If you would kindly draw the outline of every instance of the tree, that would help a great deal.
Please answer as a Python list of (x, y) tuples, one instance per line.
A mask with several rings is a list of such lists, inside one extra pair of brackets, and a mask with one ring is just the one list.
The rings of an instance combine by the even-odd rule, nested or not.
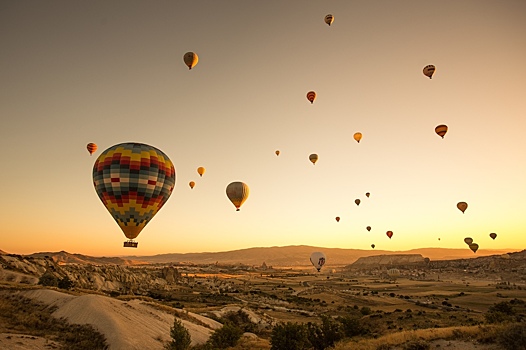
[(171, 350), (186, 350), (190, 348), (191, 342), (191, 337), (188, 331), (184, 326), (180, 320), (174, 317), (174, 323), (173, 328), (172, 326), (170, 330), (170, 334), (172, 341), (166, 345), (166, 349)]
[(308, 339), (308, 334), (307, 327), (303, 324), (287, 322), (288, 323), (280, 323), (273, 327), (270, 341), (271, 345), (271, 350), (304, 350), (312, 347)]
[(52, 272), (48, 271), (46, 271), (39, 279), (38, 285), (39, 284), (45, 286), (50, 286), (57, 287), (58, 285), (58, 279)]
[(344, 334), (340, 323), (335, 321), (331, 316), (321, 315), (322, 321), (321, 326), (309, 322), (307, 326), (308, 332), (308, 338), (311, 344), (315, 350), (323, 350), (330, 347), (333, 347), (335, 343), (343, 338)]
[(222, 327), (216, 330), (211, 336), (208, 342), (212, 347), (214, 349), (224, 349), (235, 346), (243, 334), (243, 330), (236, 326), (230, 323), (225, 323)]
[(59, 280), (58, 283), (58, 287), (62, 289), (66, 289), (68, 290), (72, 288), (74, 284), (73, 283), (69, 278), (70, 277), (66, 276), (65, 277)]

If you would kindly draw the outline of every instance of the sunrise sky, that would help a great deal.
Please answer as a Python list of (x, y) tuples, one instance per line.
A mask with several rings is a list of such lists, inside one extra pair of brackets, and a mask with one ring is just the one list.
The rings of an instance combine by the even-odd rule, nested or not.
[[(482, 249), (526, 248), (526, 68), (526, 2), (522, 0), (366, 1), (243, 0), (203, 1), (4, 1), (0, 1), (0, 144), (3, 154), (0, 176), (0, 249), (13, 253), (62, 250), (91, 255), (149, 255), (158, 253), (220, 251), (251, 247), (297, 245), (366, 249), (403, 250), (424, 247), (467, 248), (462, 239), (471, 235)], [(122, 248), (125, 237), (96, 194), (92, 182), (92, 167), (99, 153), (116, 144), (133, 141), (153, 145), (167, 154), (176, 166), (176, 187), (167, 203), (138, 236), (139, 249)], [(250, 188), (250, 196), (238, 213), (225, 195), (225, 187), (232, 181), (244, 181)], [(190, 71), (181, 57), (190, 50), (199, 54), (199, 64)], [(432, 81), (423, 75), (422, 68), (430, 63), (437, 67)], [(446, 123), (450, 129), (443, 140), (435, 134), (434, 127)], [(90, 141), (98, 144), (99, 150), (91, 157), (85, 148)], [(313, 105), (306, 100), (306, 93), (313, 89), (318, 95)], [(469, 203), (464, 215), (455, 206), (460, 200)], [(332, 27), (323, 23), (326, 14), (334, 14)], [(312, 152), (320, 156), (314, 167), (308, 158)], [(358, 131), (364, 134), (359, 144), (351, 137)], [(204, 165), (206, 174), (201, 179), (195, 169)], [(387, 229), (395, 232), (391, 240), (385, 236)], [(192, 179), (197, 184), (192, 191), (187, 183)], [(499, 234), (493, 242), (488, 233)]]

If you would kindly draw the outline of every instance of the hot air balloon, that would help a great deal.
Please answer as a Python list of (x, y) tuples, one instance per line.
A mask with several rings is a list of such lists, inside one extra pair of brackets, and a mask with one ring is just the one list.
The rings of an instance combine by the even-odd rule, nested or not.
[(431, 79), (435, 71), (435, 66), (433, 65), (426, 65), (423, 70), (423, 74)]
[(340, 221), (340, 217), (337, 217), (335, 218), (338, 223)]
[(457, 208), (464, 213), (468, 206), (469, 205), (465, 202), (460, 202), (458, 203), (457, 204)]
[(358, 207), (360, 205), (361, 201), (360, 199), (355, 199), (355, 203)]
[(280, 152), (281, 151), (277, 150), (275, 152), (276, 156), (279, 156)]
[(316, 163), (318, 159), (318, 155), (316, 154), (312, 154), (309, 156), (309, 160), (313, 163), (314, 166), (315, 164)]
[(368, 232), (369, 231), (370, 233), (371, 230), (371, 226), (367, 226), (366, 228)]
[(195, 185), (195, 182), (194, 181), (190, 181), (189, 184), (190, 188), (193, 189)]
[(95, 151), (96, 151), (98, 147), (97, 146), (95, 143), (88, 143), (87, 145), (87, 149), (91, 156)]
[(226, 188), (226, 195), (234, 205), (236, 207), (236, 211), (239, 211), (241, 206), (245, 202), (248, 197), (249, 193), (249, 186), (242, 182), (231, 182)]
[(313, 91), (309, 91), (306, 96), (307, 98), (311, 103), (311, 105), (314, 101), (316, 97), (316, 93)]
[(392, 279), (396, 280), (400, 275), (400, 271), (398, 269), (394, 268), (387, 270), (387, 275)]
[(122, 143), (113, 146), (104, 151), (97, 159), (93, 168), (93, 181), (96, 192), (129, 241), (124, 242), (124, 247), (137, 247), (138, 243), (133, 241), (167, 201), (174, 189), (176, 178), (175, 168), (166, 154), (154, 147), (139, 143)]
[(353, 136), (354, 139), (359, 143), (362, 138), (362, 133), (358, 132), (356, 132)]
[(370, 197), (370, 193), (368, 192), (364, 194), (367, 196), (365, 197), (369, 198)]
[(375, 244), (371, 244), (371, 247), (374, 249), (375, 248)]
[(469, 243), (469, 248), (475, 253), (476, 253), (479, 247), (480, 246), (476, 243), (471, 243), (470, 245)]
[(334, 16), (331, 14), (329, 14), (325, 16), (324, 20), (326, 24), (330, 26), (333, 22), (334, 20)]
[(468, 245), (470, 245), (473, 241), (474, 240), (470, 237), (466, 237), (464, 240), (464, 242)]
[(184, 62), (189, 68), (190, 71), (198, 62), (198, 56), (196, 53), (192, 52), (187, 52), (183, 57)]
[(435, 128), (435, 132), (440, 136), (441, 136), (443, 139), (446, 133), (447, 133), (448, 129), (447, 125), (439, 125)]
[(310, 257), (310, 260), (313, 265), (317, 270), (319, 272), (324, 264), (326, 263), (326, 257), (324, 253), (320, 252), (313, 252)]
[(201, 176), (199, 177), (202, 177), (206, 170), (204, 167), (198, 167), (197, 169), (197, 173)]
[(490, 233), (489, 236), (494, 240), (497, 236), (497, 234), (495, 233)]
[(386, 234), (389, 238), (390, 240), (392, 238), (393, 234), (393, 232), (391, 231), (387, 231)]

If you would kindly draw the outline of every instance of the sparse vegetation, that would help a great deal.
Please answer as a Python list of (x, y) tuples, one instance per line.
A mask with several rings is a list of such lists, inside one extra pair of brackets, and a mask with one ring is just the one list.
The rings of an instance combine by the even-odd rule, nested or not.
[(172, 339), (166, 346), (166, 350), (186, 350), (190, 348), (191, 342), (191, 337), (188, 331), (184, 326), (181, 321), (174, 317), (174, 323), (170, 330), (170, 335)]

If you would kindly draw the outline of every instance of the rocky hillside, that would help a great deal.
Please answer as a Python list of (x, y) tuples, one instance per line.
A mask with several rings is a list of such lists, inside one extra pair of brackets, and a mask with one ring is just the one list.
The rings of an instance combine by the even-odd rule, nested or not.
[(399, 267), (406, 266), (424, 266), (426, 262), (429, 262), (429, 259), (425, 259), (422, 255), (418, 254), (394, 254), (390, 255), (383, 255), (363, 257), (360, 258), (355, 262), (347, 267), (349, 269), (358, 269), (369, 268), (375, 266), (381, 267), (386, 266), (395, 266)]

